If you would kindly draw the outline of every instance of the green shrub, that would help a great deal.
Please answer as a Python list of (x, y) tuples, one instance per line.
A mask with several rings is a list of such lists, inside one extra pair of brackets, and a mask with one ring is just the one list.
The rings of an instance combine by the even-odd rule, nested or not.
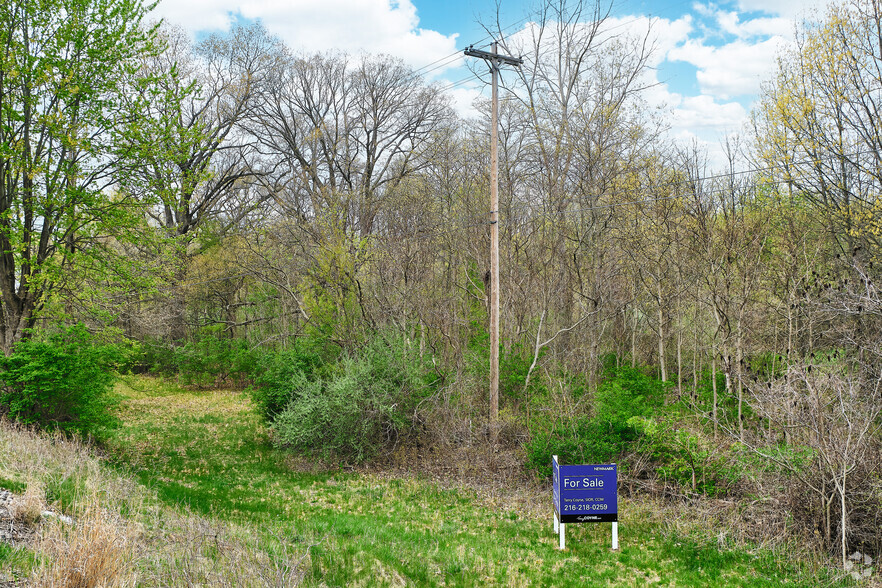
[(143, 343), (138, 341), (119, 336), (114, 344), (116, 345), (120, 354), (120, 360), (115, 366), (118, 373), (130, 375), (144, 372), (144, 364), (145, 348)]
[(629, 367), (610, 368), (595, 394), (591, 411), (534, 420), (530, 425), (531, 438), (525, 445), (527, 457), (527, 467), (546, 477), (551, 475), (551, 456), (557, 454), (564, 463), (602, 463), (616, 461), (625, 453), (634, 448), (640, 433), (628, 419), (637, 416), (649, 416), (664, 403), (665, 383)]
[(227, 384), (242, 385), (250, 379), (257, 370), (258, 352), (249, 348), (247, 341), (226, 337), (220, 327), (207, 327), (199, 331), (193, 340), (178, 344), (170, 343), (158, 340), (148, 340), (143, 343), (141, 355), (142, 369), (140, 370), (167, 377), (176, 377), (183, 386), (210, 387), (222, 383)]
[[(499, 389), (501, 397), (516, 401), (523, 400), (526, 378), (533, 360), (532, 351), (525, 348), (521, 345), (514, 345), (510, 350), (500, 349), (499, 382)], [(545, 391), (540, 374), (534, 371), (529, 383), (528, 395), (541, 394)], [(485, 372), (489, 362), (489, 354), (483, 366)], [(540, 354), (540, 359), (544, 354), (544, 349)]]
[[(738, 417), (738, 403), (736, 394), (726, 394), (725, 373), (719, 368), (716, 375), (717, 383), (717, 417), (721, 423), (730, 423), (737, 427)], [(709, 370), (705, 370), (699, 380), (694, 399), (694, 406), (688, 408), (686, 404), (681, 405), (687, 412), (691, 413), (697, 410), (703, 413), (709, 418), (713, 415), (713, 381)], [(742, 404), (742, 412), (745, 419), (751, 418), (753, 414), (749, 403)]]
[(684, 428), (677, 428), (661, 419), (637, 416), (629, 419), (629, 423), (641, 434), (640, 449), (656, 463), (656, 472), (663, 477), (677, 482), (682, 486), (709, 496), (723, 496), (739, 478), (738, 472), (739, 464), (729, 456), (720, 454), (715, 443), (698, 433)]
[(124, 358), (120, 348), (114, 345), (96, 343), (85, 327), (80, 324), (53, 334), (44, 339), (30, 339), (19, 341), (10, 357), (0, 357), (0, 381), (3, 385), (0, 401), (12, 419), (28, 424), (36, 424), (44, 428), (99, 437), (108, 429), (116, 426), (117, 422), (110, 409), (115, 402), (112, 387), (115, 378), (114, 369)]
[(325, 458), (338, 457), (358, 462), (371, 458), (392, 445), (414, 426), (413, 417), (417, 403), (431, 392), (434, 382), (423, 361), (399, 338), (385, 339), (378, 336), (374, 341), (338, 361), (328, 375), (310, 380), (302, 370), (292, 376), (292, 393), (286, 406), (276, 417), (272, 425), (274, 441), (279, 445), (317, 453)]
[(255, 353), (249, 349), (247, 341), (240, 339), (231, 339), (218, 326), (201, 329), (193, 340), (176, 349), (176, 361), (177, 373), (182, 384), (186, 386), (209, 387), (216, 385), (220, 382), (239, 384), (245, 381), (254, 370), (255, 364)]
[(159, 339), (150, 338), (146, 338), (141, 344), (139, 361), (132, 367), (131, 371), (138, 373), (149, 373), (155, 375), (170, 377), (176, 375), (178, 370), (176, 351), (175, 347), (171, 344)]
[(253, 377), (253, 383), (250, 389), (251, 395), (261, 414), (266, 420), (271, 421), (285, 408), (297, 390), (317, 377), (320, 369), (324, 363), (324, 358), (328, 353), (324, 353), (309, 340), (298, 339), (292, 348), (279, 351), (265, 351), (257, 361), (257, 368)]

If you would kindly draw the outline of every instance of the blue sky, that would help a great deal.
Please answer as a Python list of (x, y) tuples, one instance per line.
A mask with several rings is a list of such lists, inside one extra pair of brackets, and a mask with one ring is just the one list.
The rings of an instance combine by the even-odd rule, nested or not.
[[(650, 76), (655, 85), (645, 96), (650, 105), (666, 109), (672, 139), (682, 141), (696, 140), (707, 146), (713, 162), (719, 162), (723, 137), (742, 128), (758, 95), (760, 84), (771, 77), (777, 52), (791, 41), (796, 20), (813, 14), (811, 8), (823, 5), (821, 0), (624, 0), (614, 3), (609, 24), (624, 32), (644, 35), (649, 26), (657, 47)], [(318, 51), (338, 49), (350, 52), (386, 53), (399, 56), (416, 69), (439, 61), (429, 76), (440, 83), (457, 82), (471, 75), (462, 65), (461, 49), (487, 36), (477, 21), (495, 19), (496, 1), (438, 0), (161, 0), (156, 14), (187, 29), (196, 37), (212, 32), (226, 30), (238, 21), (260, 19), (268, 29), (297, 51)], [(513, 36), (530, 22), (531, 8), (541, 0), (501, 0), (501, 21)], [(451, 89), (457, 110), (466, 117), (475, 98), (487, 92), (477, 80)]]

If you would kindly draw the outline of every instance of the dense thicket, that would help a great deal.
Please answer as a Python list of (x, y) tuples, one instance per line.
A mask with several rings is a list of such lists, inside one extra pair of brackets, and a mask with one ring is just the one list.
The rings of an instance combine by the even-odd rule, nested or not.
[[(455, 448), (486, 441), (488, 244), (488, 104), (477, 103), (477, 119), (457, 119), (443, 90), (390, 56), (295, 55), (257, 25), (192, 44), (177, 30), (143, 31), (141, 5), (83, 0), (59, 18), (74, 31), (68, 44), (40, 46), (37, 57), (59, 50), (77, 76), (79, 41), (113, 26), (118, 35), (93, 48), (125, 63), (147, 41), (133, 66), (98, 72), (73, 93), (70, 78), (28, 77), (16, 66), (40, 3), (20, 0), (3, 19), (3, 137), (5, 278), (0, 276), (7, 353), (24, 333), (8, 325), (76, 319), (119, 329), (145, 351), (137, 368), (184, 375), (192, 386), (223, 380), (250, 385), (280, 444), (359, 460), (411, 437)], [(668, 144), (662, 120), (641, 102), (652, 42), (607, 27), (604, 3), (548, 2), (530, 27), (506, 40), (501, 49), (525, 57), (522, 69), (505, 73), (500, 128), (502, 442), (525, 448), (529, 466), (542, 473), (554, 451), (570, 460), (619, 460), (633, 486), (682, 495), (763, 492), (782, 507), (764, 516), (794, 517), (797, 532), (844, 556), (850, 547), (880, 551), (880, 370), (879, 225), (882, 12), (874, 2), (855, 0), (833, 6), (821, 22), (805, 24), (753, 115), (755, 135), (729, 140), (727, 169), (710, 169), (701, 150)], [(45, 126), (45, 149), (29, 147), (29, 111)], [(73, 151), (63, 123), (90, 130)], [(75, 123), (86, 103), (73, 96), (88, 87), (90, 122)], [(37, 92), (30, 78), (60, 93), (56, 102)], [(36, 186), (27, 181), (29, 165), (42, 167)], [(124, 24), (98, 19), (111, 6)], [(64, 297), (60, 285), (76, 285), (77, 298)]]

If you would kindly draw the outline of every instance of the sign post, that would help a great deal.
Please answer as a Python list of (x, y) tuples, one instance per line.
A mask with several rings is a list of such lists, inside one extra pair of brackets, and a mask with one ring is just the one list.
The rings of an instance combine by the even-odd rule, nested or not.
[(552, 459), (553, 475), (554, 531), (560, 535), (560, 550), (565, 549), (565, 524), (570, 523), (599, 522), (612, 522), (612, 550), (618, 550), (617, 464), (579, 465), (561, 465), (556, 454)]

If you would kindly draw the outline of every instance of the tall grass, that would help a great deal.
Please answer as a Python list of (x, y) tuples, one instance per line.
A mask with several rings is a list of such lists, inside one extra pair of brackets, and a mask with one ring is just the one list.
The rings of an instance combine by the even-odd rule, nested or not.
[[(8, 421), (0, 421), (0, 477), (25, 490), (14, 502), (21, 507), (20, 523), (36, 527), (34, 542), (26, 548), (0, 550), (0, 564), (8, 567), (14, 578), (25, 579), (32, 587), (71, 588), (146, 586), (297, 586), (309, 562), (308, 547), (277, 539), (276, 530), (254, 533), (254, 529), (224, 522), (180, 508), (171, 507), (158, 500), (154, 493), (123, 473), (110, 469), (96, 456), (94, 448), (59, 434), (38, 433)], [(73, 521), (38, 515), (45, 509), (72, 517)]]
[[(249, 529), (256, 544), (251, 554), (271, 554), (277, 575), (296, 568), (306, 586), (460, 585), (465, 586), (550, 585), (561, 586), (640, 585), (654, 578), (680, 586), (766, 586), (787, 583), (794, 586), (836, 585), (834, 579), (788, 559), (774, 542), (760, 547), (723, 526), (715, 531), (714, 520), (724, 525), (729, 519), (715, 517), (712, 510), (621, 498), (620, 552), (609, 551), (609, 525), (574, 525), (568, 528), (568, 551), (558, 552), (550, 521), (550, 488), (510, 476), (493, 475), (492, 468), (474, 485), (461, 484), (456, 478), (431, 479), (417, 474), (392, 474), (374, 469), (339, 471), (332, 463), (300, 458), (296, 463), (288, 453), (274, 448), (250, 398), (240, 392), (180, 390), (155, 380), (128, 378), (120, 392), (129, 399), (124, 403), (124, 427), (108, 449), (126, 463), (169, 504), (185, 504), (215, 521), (216, 529)], [(187, 533), (195, 542), (191, 551), (227, 558), (224, 540), (214, 540), (214, 530)], [(733, 509), (718, 509), (727, 516), (744, 516)], [(255, 571), (241, 575), (261, 582)], [(180, 568), (185, 571), (190, 560), (182, 559)], [(418, 470), (420, 453), (413, 455)], [(247, 571), (247, 561), (237, 564)]]

